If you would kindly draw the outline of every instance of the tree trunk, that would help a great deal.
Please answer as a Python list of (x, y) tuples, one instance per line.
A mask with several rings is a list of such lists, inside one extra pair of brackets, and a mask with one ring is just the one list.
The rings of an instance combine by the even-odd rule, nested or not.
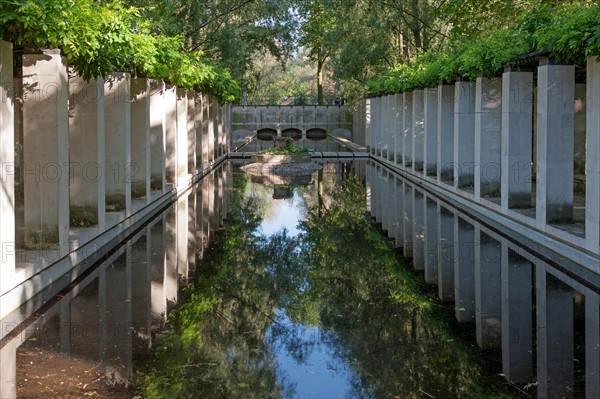
[(324, 57), (319, 57), (317, 61), (317, 104), (320, 105), (324, 105), (323, 92), (323, 75)]

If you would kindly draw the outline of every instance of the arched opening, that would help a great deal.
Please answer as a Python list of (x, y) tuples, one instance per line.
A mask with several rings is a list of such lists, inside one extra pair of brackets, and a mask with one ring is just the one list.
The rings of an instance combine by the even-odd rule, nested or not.
[(323, 140), (326, 138), (326, 132), (324, 129), (320, 128), (314, 128), (307, 130), (307, 131), (306, 135), (307, 139), (316, 141)]
[(264, 128), (257, 131), (257, 139), (265, 141), (272, 141), (275, 136), (277, 135), (277, 131), (275, 129), (269, 128)]
[(287, 128), (282, 131), (282, 136), (285, 137), (290, 137), (295, 140), (298, 140), (302, 138), (302, 132), (300, 129), (294, 128)]

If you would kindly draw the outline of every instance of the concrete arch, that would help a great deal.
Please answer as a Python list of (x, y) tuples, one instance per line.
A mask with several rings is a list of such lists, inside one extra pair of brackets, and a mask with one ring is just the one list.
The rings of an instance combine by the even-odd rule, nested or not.
[(307, 130), (306, 134), (306, 138), (310, 140), (318, 141), (326, 139), (327, 134), (325, 130), (321, 128), (312, 128)]
[(262, 128), (257, 131), (257, 139), (259, 140), (268, 141), (272, 141), (277, 134), (277, 130), (276, 130), (272, 128)]
[(302, 138), (302, 132), (300, 129), (296, 128), (287, 128), (282, 131), (282, 136), (285, 137), (290, 137), (295, 140), (298, 140)]

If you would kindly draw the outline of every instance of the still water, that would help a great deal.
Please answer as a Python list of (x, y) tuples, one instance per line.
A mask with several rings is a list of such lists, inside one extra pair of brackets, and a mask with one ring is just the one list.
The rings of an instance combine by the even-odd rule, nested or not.
[(0, 398), (46, 398), (50, 397), (155, 398), (450, 398), (585, 397), (599, 376), (590, 373), (598, 359), (598, 330), (599, 300), (596, 291), (556, 264), (539, 259), (508, 239), (374, 163), (341, 161), (324, 164), (323, 170), (286, 185), (273, 185), (245, 174), (235, 164), (226, 164), (201, 182), (191, 193), (142, 228), (109, 257), (38, 309), (32, 304), (2, 323)]

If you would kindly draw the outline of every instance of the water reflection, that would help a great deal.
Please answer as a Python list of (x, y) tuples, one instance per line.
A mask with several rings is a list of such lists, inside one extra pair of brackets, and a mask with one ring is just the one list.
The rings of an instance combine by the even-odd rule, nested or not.
[[(575, 275), (527, 250), (526, 243), (518, 243), (373, 162), (330, 163), (303, 183), (287, 185), (293, 196), (274, 196), (274, 187), (254, 181), (230, 164), (204, 179), (191, 193), (138, 232), (117, 251), (33, 315), (29, 306), (2, 322), (0, 397), (130, 397), (135, 393), (147, 398), (384, 398), (403, 397), (473, 398), (494, 397), (599, 397), (600, 300), (596, 290)], [(422, 277), (406, 270), (400, 254), (409, 256)], [(372, 228), (365, 210), (381, 225), (389, 240)], [(423, 288), (438, 286), (432, 295), (423, 294)], [(139, 383), (134, 393), (129, 386), (133, 380)], [(514, 383), (504, 383), (498, 373)]]
[(132, 394), (130, 388), (135, 371), (149, 354), (157, 331), (162, 330), (170, 310), (177, 303), (181, 281), (186, 280), (201, 257), (209, 239), (220, 226), (227, 210), (231, 170), (229, 166), (225, 166), (207, 177), (188, 195), (141, 229), (120, 248), (69, 287), (53, 298), (35, 313), (29, 304), (1, 321), (2, 340), (0, 346), (0, 398), (78, 398), (89, 396), (108, 398), (130, 398)]
[[(454, 306), (456, 320), (473, 329), (479, 347), (502, 359), (502, 368), (496, 371), (530, 395), (542, 398), (584, 397), (591, 398), (600, 397), (600, 313), (598, 289), (586, 276), (560, 260), (538, 257), (535, 245), (530, 247), (526, 240), (518, 240), (510, 234), (504, 235), (406, 180), (373, 163), (369, 163), (367, 174), (371, 214), (411, 259), (416, 270), (423, 270), (425, 281), (436, 285), (439, 299)], [(395, 195), (389, 196), (390, 187), (394, 187)]]

